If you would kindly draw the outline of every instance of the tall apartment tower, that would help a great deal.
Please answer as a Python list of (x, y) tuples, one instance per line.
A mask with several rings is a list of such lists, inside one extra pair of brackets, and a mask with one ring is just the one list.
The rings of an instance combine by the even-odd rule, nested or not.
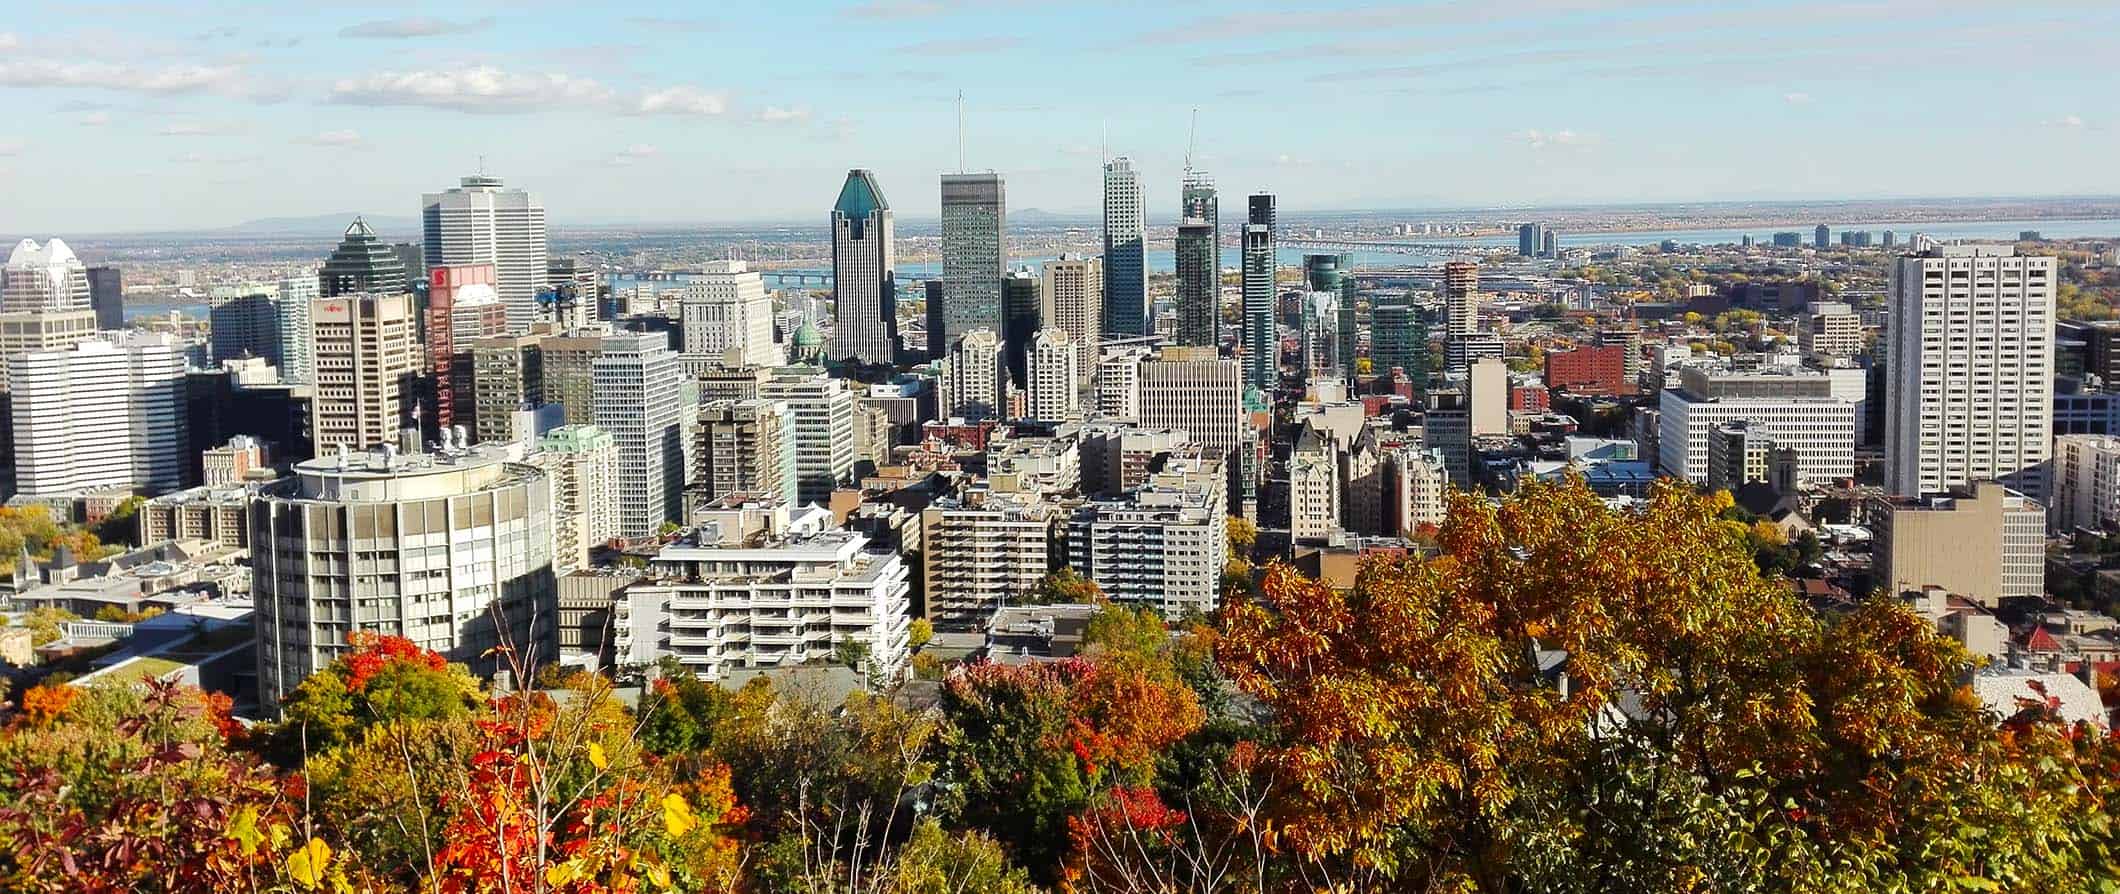
[(117, 331), (125, 328), (124, 315), (122, 273), (119, 268), (111, 266), (87, 267), (86, 274), (90, 288), (90, 304), (96, 315), (97, 329), (105, 331)]
[(422, 365), (417, 326), (411, 295), (362, 293), (315, 299), (310, 310), (315, 378), (312, 408), (313, 443), (319, 456), (341, 446), (356, 450), (394, 443), (411, 407)]
[(941, 414), (946, 417), (963, 417), (970, 420), (999, 419), (1006, 415), (1008, 379), (1000, 339), (993, 329), (974, 329), (952, 345), (943, 363), (940, 382)]
[(1893, 268), (1886, 331), (1889, 381), (1885, 440), (1887, 485), (1892, 493), (1907, 496), (1934, 494), (1982, 480), (1995, 480), (2035, 500), (2046, 500), (2052, 422), (2054, 313), (2057, 273), (2053, 257), (2017, 255), (2013, 245), (1946, 245), (1898, 258)]
[(1244, 383), (1270, 395), (1278, 383), (1279, 352), (1275, 321), (1276, 279), (1275, 197), (1270, 194), (1256, 194), (1249, 197), (1247, 224), (1243, 232), (1242, 257), (1242, 338)]
[(1471, 335), (1479, 332), (1478, 264), (1467, 261), (1450, 261), (1443, 266), (1443, 303), (1447, 333), (1452, 336)]
[(1105, 162), (1103, 186), (1104, 296), (1100, 329), (1118, 335), (1147, 335), (1153, 327), (1145, 292), (1144, 212), (1139, 178), (1129, 157), (1120, 156)]
[(985, 328), (997, 332), (1004, 331), (1002, 279), (1006, 272), (1005, 217), (1005, 184), (1001, 174), (991, 172), (971, 174), (944, 174), (941, 178), (943, 305), (940, 317), (942, 332), (929, 331), (930, 350), (940, 355), (971, 330)]
[(681, 294), (681, 321), (685, 354), (719, 363), (733, 359), (736, 366), (773, 366), (784, 362), (773, 336), (773, 304), (760, 275), (738, 259), (707, 262), (703, 274), (684, 288)]
[(0, 312), (89, 310), (93, 308), (91, 287), (87, 269), (62, 240), (54, 237), (41, 246), (33, 240), (24, 239), (13, 249), (4, 268), (0, 268)]
[(1235, 361), (1219, 358), (1214, 350), (1196, 347), (1165, 347), (1156, 355), (1139, 364), (1138, 387), (1139, 426), (1145, 429), (1182, 429), (1209, 451), (1209, 458), (1225, 460), (1242, 442), (1245, 422), (1242, 401), (1245, 384)]
[(718, 500), (735, 493), (744, 493), (763, 503), (795, 499), (797, 487), (795, 419), (789, 406), (781, 401), (756, 399), (712, 401), (698, 408), (697, 445), (692, 484), (706, 500)]
[(32, 496), (78, 493), (115, 487), (160, 492), (182, 487), (188, 446), (185, 404), (185, 351), (172, 335), (112, 332), (108, 337), (82, 341), (65, 348), (24, 353), (9, 359), (18, 492)]
[(852, 480), (855, 458), (854, 416), (857, 400), (844, 379), (824, 375), (821, 370), (797, 367), (783, 369), (758, 384), (758, 397), (786, 403), (795, 418), (797, 486), (795, 502), (802, 504), (827, 504), (834, 489)]
[(1175, 257), (1177, 330), (1175, 344), (1212, 347), (1217, 345), (1220, 326), (1220, 272), (1217, 266), (1218, 247), (1214, 243), (1214, 227), (1204, 220), (1186, 219), (1178, 225), (1175, 243)]
[(504, 188), (502, 179), (481, 174), (462, 178), (458, 187), (423, 195), (422, 215), (425, 261), (426, 266), (490, 264), (496, 267), (500, 297), (506, 306), (509, 331), (525, 331), (538, 317), (537, 293), (546, 286), (548, 267), (546, 211), (536, 197), (524, 190)]
[(341, 242), (327, 259), (318, 276), (319, 289), (317, 297), (332, 297), (365, 293), (392, 294), (406, 291), (406, 270), (397, 254), (388, 243), (383, 242), (362, 218), (357, 217), (346, 229)]
[(291, 276), (278, 281), (278, 304), (281, 363), (280, 377), (282, 382), (293, 384), (310, 384), (314, 376), (310, 311), (312, 302), (321, 295), (320, 278), (316, 276)]
[(545, 470), (551, 484), (553, 516), (553, 557), (555, 573), (563, 575), (589, 566), (591, 551), (616, 537), (620, 507), (617, 486), (618, 455), (615, 439), (594, 425), (562, 425), (541, 436), (529, 461)]
[(1033, 338), (1028, 358), (1027, 403), (1027, 416), (1032, 419), (1052, 422), (1079, 421), (1082, 416), (1080, 406), (1081, 380), (1080, 370), (1081, 354), (1067, 329), (1047, 328)]
[(895, 258), (893, 215), (872, 172), (864, 169), (850, 170), (831, 214), (834, 284), (834, 328), (830, 358), (876, 364), (895, 362), (898, 346), (894, 272)]
[(1058, 259), (1044, 263), (1042, 275), (1042, 303), (1048, 314), (1046, 326), (1066, 330), (1079, 355), (1077, 373), (1086, 378), (1098, 359), (1103, 340), (1102, 309), (1106, 299), (1102, 292), (1104, 280), (1102, 259), (1064, 255)]
[(592, 362), (594, 423), (612, 436), (618, 448), (619, 536), (629, 539), (655, 535), (664, 523), (683, 521), (682, 498), (686, 472), (681, 397), (683, 374), (677, 352), (669, 350), (666, 337), (659, 333), (625, 333), (605, 337), (602, 350)]

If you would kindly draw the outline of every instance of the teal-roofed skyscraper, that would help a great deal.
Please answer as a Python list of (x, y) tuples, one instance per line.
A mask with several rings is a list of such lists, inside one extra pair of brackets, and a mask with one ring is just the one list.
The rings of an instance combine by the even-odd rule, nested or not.
[(892, 213), (871, 170), (853, 169), (848, 174), (831, 215), (834, 283), (834, 332), (830, 355), (831, 359), (886, 364), (896, 360), (897, 334), (894, 282), (894, 238)]

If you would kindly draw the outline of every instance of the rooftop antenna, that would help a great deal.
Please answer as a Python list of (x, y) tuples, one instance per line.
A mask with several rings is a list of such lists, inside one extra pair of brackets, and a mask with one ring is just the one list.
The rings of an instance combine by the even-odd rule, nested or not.
[(485, 156), (481, 153), (478, 157), (478, 172), (480, 176), (484, 176), (484, 170)]
[(957, 96), (958, 151), (958, 173), (963, 174), (965, 170), (964, 155), (964, 111), (963, 92), (959, 90)]
[(1104, 164), (1109, 165), (1111, 159), (1108, 148), (1108, 122), (1100, 124), (1100, 152)]

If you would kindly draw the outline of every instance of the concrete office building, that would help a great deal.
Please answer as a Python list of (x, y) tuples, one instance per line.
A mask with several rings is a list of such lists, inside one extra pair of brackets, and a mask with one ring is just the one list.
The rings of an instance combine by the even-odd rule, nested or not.
[(504, 461), (496, 454), (474, 451), (404, 454), (385, 449), (323, 456), (296, 465), (292, 476), (261, 490), (251, 501), (250, 522), (260, 701), (269, 711), (306, 678), (349, 650), (348, 636), (356, 631), (401, 636), (490, 677), (503, 667), (495, 647), (506, 645), (521, 659), (548, 659), (554, 654), (553, 623), (557, 588), (553, 565), (552, 495), (548, 477), (535, 466)]
[(1221, 461), (1174, 457), (1162, 471), (1150, 475), (1147, 482), (1117, 499), (1090, 500), (1073, 511), (1068, 530), (1069, 565), (1098, 584), (1115, 603), (1156, 608), (1172, 620), (1194, 610), (1206, 615), (1218, 609), (1221, 571), (1228, 557), (1227, 477)]
[(534, 332), (526, 335), (498, 335), (472, 340), (463, 346), (471, 357), (472, 381), (472, 431), (478, 443), (503, 443), (523, 440), (536, 433), (519, 431), (515, 425), (518, 411), (546, 404), (544, 392), (543, 345), (549, 336)]
[(181, 488), (187, 461), (187, 416), (185, 408), (185, 363), (183, 346), (169, 334), (113, 333), (109, 339), (88, 339), (60, 349), (28, 352), (9, 358), (17, 492), (27, 496), (52, 496), (115, 488), (156, 494)]
[(856, 446), (854, 423), (857, 396), (848, 389), (846, 380), (827, 376), (821, 370), (808, 367), (790, 367), (778, 370), (757, 386), (759, 398), (786, 404), (794, 418), (797, 485), (794, 501), (799, 505), (828, 503), (833, 490), (853, 480)]
[(1317, 542), (1328, 538), (1339, 529), (1342, 493), (1337, 475), (1339, 462), (1332, 439), (1318, 429), (1306, 424), (1298, 435), (1288, 460), (1289, 480), (1289, 537), (1296, 543)]
[(894, 217), (872, 172), (864, 169), (850, 170), (831, 214), (833, 257), (833, 340), (829, 355), (832, 359), (878, 364), (895, 362), (899, 351), (895, 297)]
[(1733, 373), (1683, 368), (1679, 387), (1665, 389), (1660, 396), (1658, 414), (1658, 470), (1702, 485), (1708, 484), (1710, 440), (1717, 426), (1746, 419), (1782, 446), (1797, 451), (1802, 486), (1815, 486), (1852, 476), (1855, 426), (1853, 404), (1833, 396), (1831, 378), (1799, 370), (1769, 370), (1752, 373)]
[(1006, 417), (1008, 381), (1000, 339), (992, 329), (981, 328), (969, 331), (951, 347), (941, 366), (940, 383), (941, 415), (945, 417), (962, 417), (973, 422)]
[(65, 311), (0, 311), (0, 394), (11, 388), (8, 372), (9, 361), (25, 353), (61, 349), (97, 337), (98, 325), (94, 311), (85, 309)]
[(564, 575), (590, 566), (592, 551), (618, 537), (620, 510), (618, 479), (619, 456), (615, 438), (594, 425), (564, 425), (553, 429), (537, 441), (537, 448), (528, 461), (544, 470), (549, 479), (552, 498), (553, 561), (556, 574)]
[(631, 539), (656, 535), (664, 524), (681, 522), (684, 518), (682, 500), (686, 471), (680, 386), (682, 378), (678, 357), (662, 334), (628, 333), (606, 336), (601, 353), (592, 361), (594, 424), (611, 435), (618, 448), (619, 536)]
[(1099, 331), (1122, 335), (1148, 335), (1152, 329), (1146, 293), (1144, 226), (1145, 221), (1140, 182), (1130, 157), (1120, 156), (1105, 162), (1103, 172), (1103, 276)]
[(1196, 441), (1209, 450), (1209, 459), (1225, 460), (1244, 443), (1243, 375), (1235, 361), (1220, 359), (1212, 348), (1166, 347), (1139, 365), (1138, 422), (1145, 429), (1175, 429), (1189, 432)]
[(541, 314), (540, 322), (548, 322), (562, 330), (589, 326), (602, 317), (602, 274), (572, 258), (548, 257), (546, 283), (553, 294), (552, 305), (548, 313)]
[(743, 260), (708, 261), (700, 275), (692, 279), (680, 292), (684, 353), (695, 358), (707, 358), (726, 366), (773, 366), (785, 361), (774, 339), (773, 304), (759, 273), (750, 271)]
[(1484, 358), (1471, 363), (1467, 369), (1465, 389), (1469, 412), (1470, 432), (1473, 437), (1505, 436), (1511, 433), (1508, 410), (1509, 375), (1506, 363), (1499, 358)]
[(866, 661), (857, 669), (872, 679), (889, 681), (903, 675), (909, 655), (910, 571), (897, 552), (871, 551), (869, 536), (831, 526), (831, 513), (819, 507), (797, 510), (777, 507), (720, 512), (677, 542), (658, 550), (641, 581), (627, 587), (614, 605), (614, 640), (618, 663), (630, 667), (649, 666), (668, 656), (703, 679), (723, 680), (736, 671), (821, 665), (830, 662), (844, 644), (866, 647)]
[(1810, 312), (1799, 331), (1800, 349), (1808, 356), (1818, 358), (1853, 358), (1863, 352), (1863, 329), (1860, 316), (1846, 303), (1832, 302), (1819, 302), (1811, 305)]
[(2013, 246), (1949, 245), (1898, 258), (1892, 271), (1887, 338), (1888, 374), (1885, 444), (1886, 487), (1895, 495), (1932, 494), (1975, 481), (1995, 480), (2036, 500), (2045, 497), (2052, 424), (2054, 308), (2058, 276), (2054, 257), (2017, 256)]
[(798, 492), (795, 418), (789, 406), (779, 401), (754, 399), (737, 401), (714, 401), (698, 408), (696, 466), (690, 478), (700, 499), (707, 501), (721, 500), (733, 494), (747, 494), (753, 501), (770, 504), (792, 501)]
[(1981, 482), (1940, 495), (1873, 498), (1865, 508), (1873, 535), (1872, 550), (1876, 584), (1894, 594), (1933, 586), (1991, 607), (2012, 597), (2037, 597), (2043, 593), (2046, 519), (2044, 506), (1993, 482)]
[(946, 174), (941, 177), (943, 300), (940, 316), (941, 329), (927, 332), (931, 351), (945, 352), (966, 334), (981, 327), (997, 333), (1005, 330), (1001, 286), (1007, 263), (1005, 183), (1002, 175), (990, 172), (973, 174)]
[(1104, 260), (1065, 254), (1059, 258), (1045, 263), (1041, 273), (1042, 305), (1047, 315), (1045, 327), (1056, 327), (1066, 331), (1079, 353), (1077, 370), (1086, 378), (1098, 361), (1103, 341), (1103, 308), (1107, 299), (1102, 292), (1104, 279)]
[(1274, 308), (1278, 297), (1275, 222), (1275, 197), (1269, 193), (1249, 196), (1248, 221), (1242, 235), (1242, 267), (1241, 271), (1242, 327), (1240, 342), (1243, 360), (1243, 383), (1270, 395), (1279, 385), (1279, 346)]
[(603, 353), (606, 338), (613, 332), (606, 323), (587, 328), (544, 337), (537, 342), (538, 364), (543, 386), (542, 402), (561, 404), (565, 424), (595, 424), (594, 362)]
[(1028, 418), (1050, 422), (1077, 421), (1081, 419), (1079, 362), (1081, 353), (1066, 330), (1055, 327), (1043, 330), (1033, 337), (1028, 360), (1028, 376), (1026, 388)]
[(2102, 531), (2120, 523), (2120, 437), (2108, 435), (2066, 434), (2055, 436), (2053, 467), (2053, 498), (2050, 511), (2053, 530), (2064, 534), (2083, 529)]
[(411, 295), (360, 293), (315, 299), (310, 307), (315, 374), (312, 414), (313, 442), (320, 456), (340, 446), (358, 450), (393, 443), (411, 407), (422, 365)]
[(22, 239), (11, 252), (5, 267), (0, 269), (0, 312), (94, 310), (88, 270), (61, 239), (53, 237), (41, 246), (32, 239)]
[(497, 271), (497, 288), (507, 314), (509, 331), (525, 331), (539, 317), (537, 295), (546, 285), (549, 258), (545, 209), (535, 196), (522, 190), (505, 188), (502, 179), (481, 174), (461, 178), (460, 186), (422, 196), (423, 256), (426, 267), (492, 264)]
[(1099, 361), (1096, 377), (1096, 410), (1099, 417), (1109, 420), (1134, 421), (1139, 419), (1140, 411), (1139, 393), (1140, 367), (1152, 354), (1144, 348), (1126, 347), (1111, 351)]

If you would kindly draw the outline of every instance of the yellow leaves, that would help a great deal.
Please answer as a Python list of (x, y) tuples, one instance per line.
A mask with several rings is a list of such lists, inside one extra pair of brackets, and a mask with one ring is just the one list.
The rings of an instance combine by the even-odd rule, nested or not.
[(546, 884), (555, 888), (561, 887), (576, 881), (590, 877), (591, 873), (587, 870), (582, 858), (576, 857), (565, 862), (552, 865), (547, 868), (544, 875)]
[(306, 890), (317, 890), (324, 884), (332, 850), (321, 839), (311, 838), (307, 844), (290, 855), (286, 864), (287, 873)]
[(600, 744), (595, 742), (591, 742), (586, 745), (587, 758), (591, 765), (600, 771), (608, 770), (608, 762), (604, 750)]
[(659, 888), (667, 891), (673, 889), (669, 868), (664, 864), (658, 861), (645, 863), (641, 868), (647, 878)]
[(681, 838), (697, 826), (698, 821), (690, 806), (681, 795), (673, 792), (665, 796), (661, 801), (663, 821), (666, 833), (670, 838)]
[(256, 857), (260, 843), (264, 840), (264, 836), (257, 827), (258, 810), (255, 805), (246, 805), (240, 809), (232, 819), (224, 837), (237, 843), (241, 853), (246, 857)]

